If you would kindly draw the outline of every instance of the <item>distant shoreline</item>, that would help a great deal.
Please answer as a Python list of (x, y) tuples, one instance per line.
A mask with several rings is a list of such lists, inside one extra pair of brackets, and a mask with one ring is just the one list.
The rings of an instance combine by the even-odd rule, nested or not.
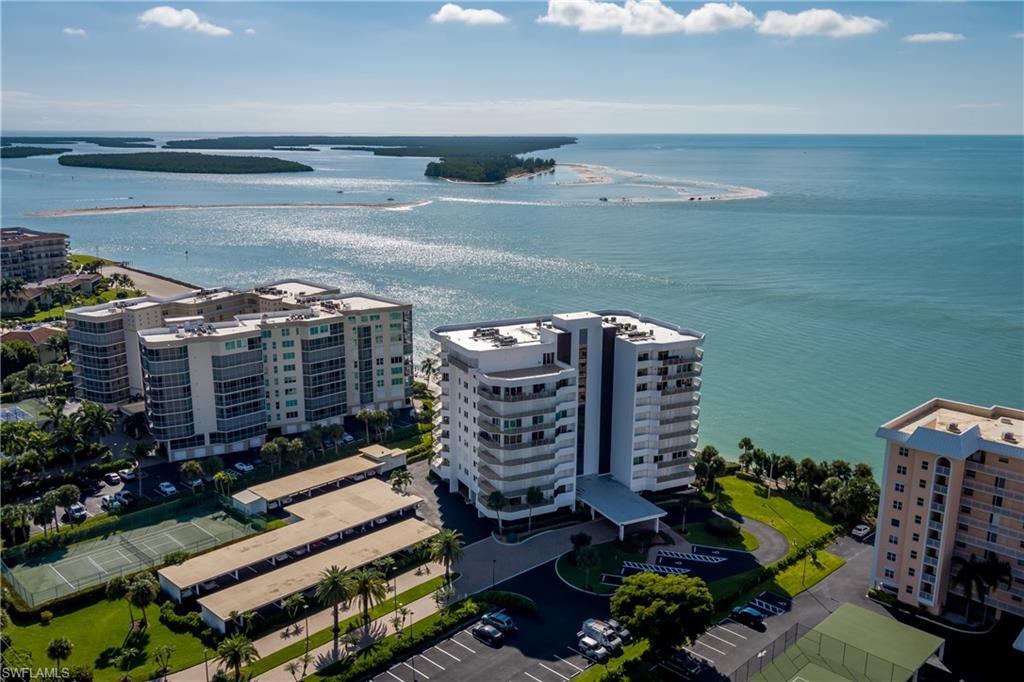
[(281, 203), (259, 204), (219, 204), (197, 205), (192, 204), (117, 206), (61, 209), (26, 212), (24, 216), (37, 217), (62, 217), (86, 215), (106, 215), (113, 214), (171, 211), (247, 209), (291, 209), (300, 208), (323, 209), (345, 209), (366, 208), (388, 210), (407, 210), (430, 204), (431, 200), (419, 200), (412, 202), (359, 203)]

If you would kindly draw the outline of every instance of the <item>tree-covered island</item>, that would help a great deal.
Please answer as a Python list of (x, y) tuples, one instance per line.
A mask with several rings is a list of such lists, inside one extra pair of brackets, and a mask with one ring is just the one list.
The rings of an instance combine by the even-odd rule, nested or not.
[(457, 181), (493, 183), (502, 182), (512, 177), (544, 172), (552, 170), (556, 164), (555, 159), (531, 158), (522, 158), (511, 155), (492, 157), (457, 157), (443, 158), (439, 161), (427, 163), (425, 175), (429, 177), (438, 177)]
[(61, 165), (83, 167), (158, 172), (232, 174), (293, 172), (313, 171), (312, 167), (297, 162), (270, 157), (222, 155), (182, 152), (144, 152), (123, 154), (75, 154), (60, 156), (58, 161)]

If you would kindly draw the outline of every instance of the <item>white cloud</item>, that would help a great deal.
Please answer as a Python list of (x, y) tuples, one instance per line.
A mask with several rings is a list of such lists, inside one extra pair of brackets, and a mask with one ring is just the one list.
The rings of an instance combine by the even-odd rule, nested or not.
[(245, 35), (255, 35), (257, 31), (253, 28), (249, 27), (244, 30)]
[(226, 28), (204, 21), (193, 11), (189, 9), (180, 10), (167, 6), (159, 6), (150, 9), (138, 16), (138, 23), (143, 27), (154, 25), (166, 28), (174, 28), (197, 32), (216, 37), (231, 35), (231, 31)]
[(1013, 33), (1012, 37), (1018, 39), (1024, 39), (1024, 32), (1018, 32), (1014, 34)]
[(81, 28), (73, 27), (65, 27), (62, 31), (63, 35), (74, 36), (86, 36), (87, 34), (86, 30)]
[(491, 9), (467, 9), (452, 3), (447, 3), (438, 11), (430, 16), (433, 23), (462, 23), (472, 25), (493, 25), (506, 23), (508, 19), (503, 15)]
[(923, 33), (907, 35), (902, 38), (903, 42), (912, 43), (958, 42), (965, 40), (965, 36), (959, 33), (941, 32), (931, 32), (929, 33)]
[(672, 33), (712, 33), (732, 29), (755, 28), (762, 34), (791, 37), (821, 35), (837, 38), (873, 33), (885, 25), (883, 21), (867, 16), (842, 15), (831, 9), (810, 9), (794, 14), (776, 10), (768, 11), (761, 20), (752, 12), (738, 3), (709, 2), (683, 15), (658, 0), (625, 0), (624, 4), (595, 0), (549, 0), (546, 14), (538, 18), (537, 22), (577, 28), (582, 31), (617, 30), (626, 35), (654, 35)]
[(873, 33), (885, 26), (883, 21), (867, 16), (842, 15), (832, 9), (810, 9), (793, 14), (777, 10), (767, 11), (757, 29), (761, 34), (788, 37), (797, 37), (815, 35), (822, 35), (834, 38), (842, 38)]
[(707, 33), (748, 27), (756, 23), (755, 15), (738, 3), (708, 3), (683, 15), (665, 5), (659, 0), (626, 0), (625, 5), (595, 0), (549, 0), (546, 14), (538, 18), (537, 22), (578, 28), (582, 31), (618, 30), (627, 35), (654, 35), (670, 33)]

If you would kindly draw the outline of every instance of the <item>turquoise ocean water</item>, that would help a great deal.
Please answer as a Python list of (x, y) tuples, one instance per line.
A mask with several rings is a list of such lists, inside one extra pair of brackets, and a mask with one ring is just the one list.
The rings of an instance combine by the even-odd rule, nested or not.
[[(60, 167), (54, 157), (2, 162), (2, 223), (70, 233), (73, 250), (98, 254), (203, 285), (237, 285), (295, 275), (413, 301), (418, 355), (429, 350), (428, 328), (441, 323), (602, 307), (627, 307), (707, 332), (700, 438), (731, 455), (743, 434), (769, 450), (794, 455), (879, 463), (882, 447), (873, 434), (878, 424), (936, 395), (985, 404), (1024, 406), (1024, 142), (1016, 137), (714, 136), (581, 136), (580, 143), (550, 153), (560, 161), (610, 166), (612, 184), (579, 185), (572, 170), (496, 186), (460, 185), (422, 177), (426, 160), (376, 157), (356, 152), (274, 152), (315, 166), (315, 173), (250, 176), (173, 175)], [(236, 209), (44, 218), (24, 216), (29, 211), (111, 205), (306, 202), (384, 202), (431, 201), (411, 210)], [(756, 188), (768, 196), (734, 201), (678, 201), (680, 192), (711, 193), (701, 182)]]

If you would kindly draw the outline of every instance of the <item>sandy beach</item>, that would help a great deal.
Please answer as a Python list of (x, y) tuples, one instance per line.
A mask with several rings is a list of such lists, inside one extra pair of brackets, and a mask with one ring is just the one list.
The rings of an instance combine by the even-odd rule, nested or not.
[(246, 209), (291, 209), (300, 208), (323, 209), (353, 209), (364, 208), (388, 210), (407, 210), (430, 204), (431, 200), (421, 200), (413, 202), (360, 203), (290, 203), (256, 204), (164, 205), (115, 206), (105, 207), (77, 208), (27, 212), (25, 216), (40, 217), (64, 217), (71, 216), (172, 211)]
[(575, 184), (607, 184), (612, 182), (611, 178), (604, 173), (611, 169), (605, 167), (574, 163), (561, 163), (560, 166), (572, 169), (580, 178)]

